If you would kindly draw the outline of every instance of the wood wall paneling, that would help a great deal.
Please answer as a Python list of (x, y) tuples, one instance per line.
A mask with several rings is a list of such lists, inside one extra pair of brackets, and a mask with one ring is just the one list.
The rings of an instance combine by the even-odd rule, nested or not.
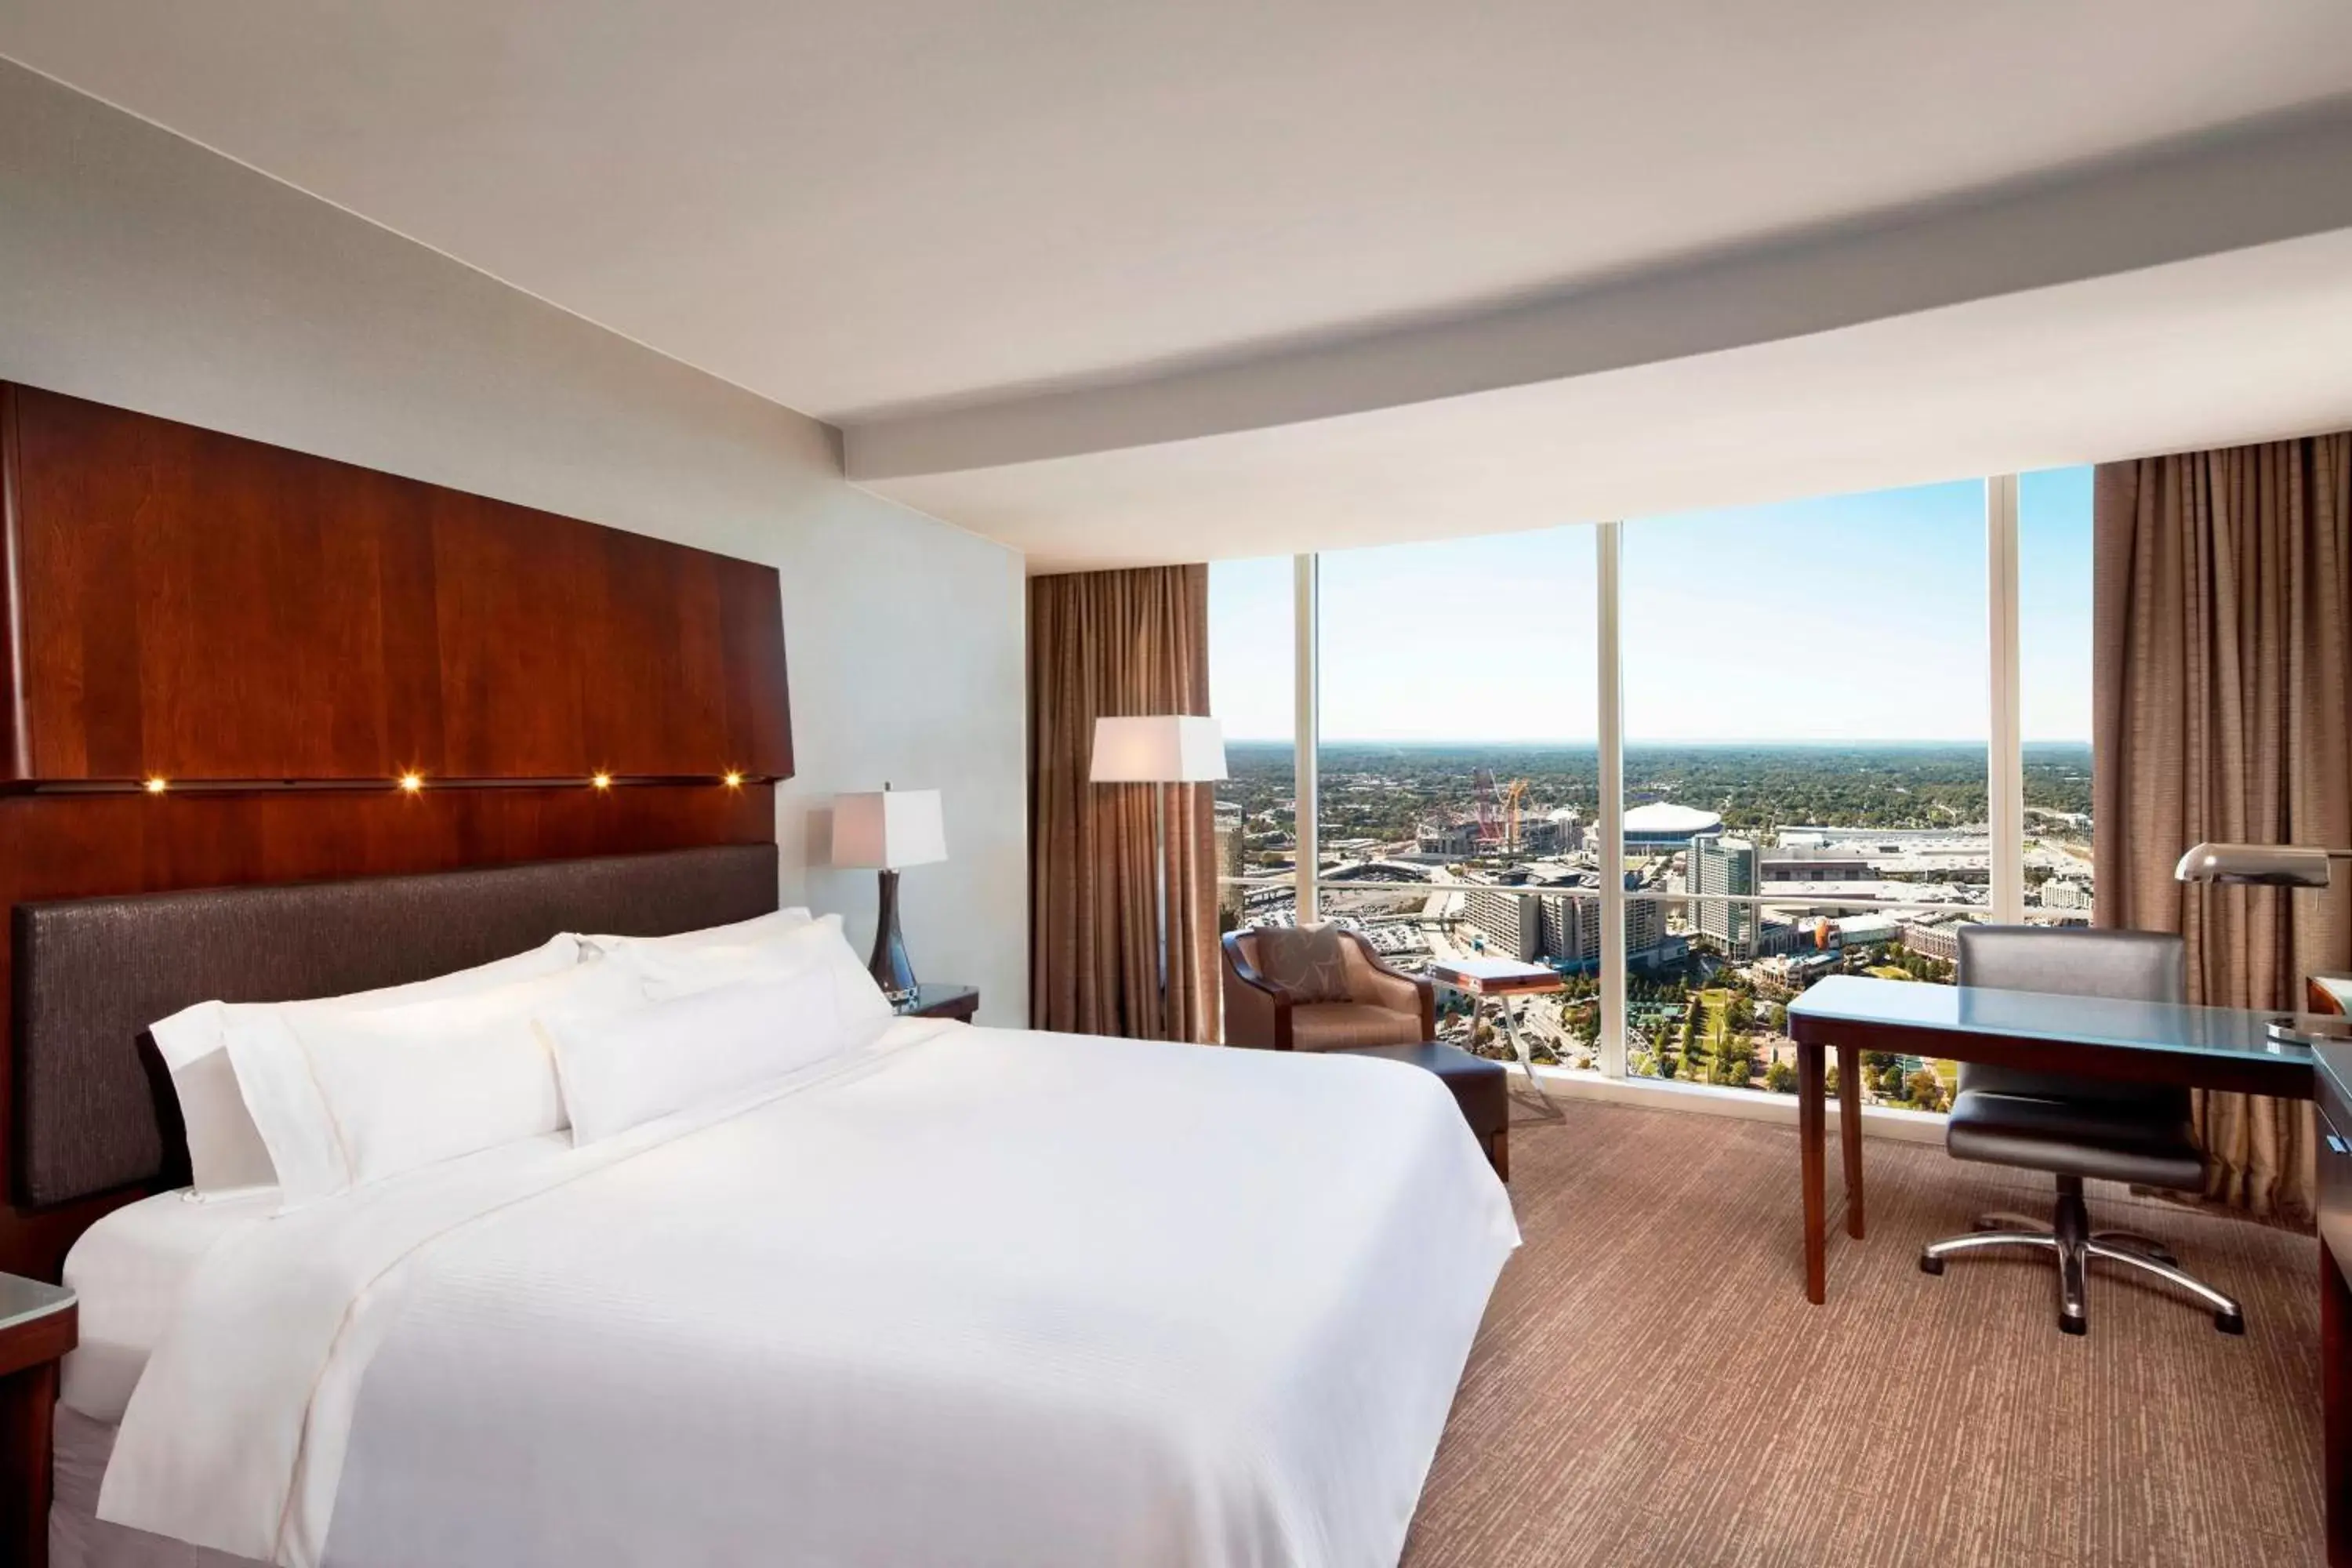
[(709, 776), (733, 768), (767, 778), (793, 772), (779, 581), (772, 568), (29, 388), (0, 388), (13, 595), (11, 710), (23, 716), (9, 770), (19, 780), (378, 779), (415, 767), (437, 777)]

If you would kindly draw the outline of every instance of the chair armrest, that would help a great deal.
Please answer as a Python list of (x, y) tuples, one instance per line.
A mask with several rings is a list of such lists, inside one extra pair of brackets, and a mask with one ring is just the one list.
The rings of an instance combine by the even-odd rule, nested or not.
[(1222, 987), (1224, 1013), (1224, 1037), (1226, 1045), (1286, 1050), (1293, 1048), (1292, 1011), (1295, 1002), (1291, 994), (1256, 971), (1241, 952), (1236, 934), (1229, 933), (1223, 939)]
[(1418, 1016), (1423, 1040), (1435, 1039), (1434, 986), (1427, 978), (1409, 975), (1384, 963), (1366, 938), (1358, 932), (1347, 931), (1352, 952), (1349, 979), (1359, 1001), (1380, 1005), (1399, 1013)]

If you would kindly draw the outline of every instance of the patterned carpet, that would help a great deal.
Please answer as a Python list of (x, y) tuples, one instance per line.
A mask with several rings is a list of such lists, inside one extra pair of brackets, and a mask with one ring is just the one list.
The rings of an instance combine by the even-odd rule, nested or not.
[[(2201, 1565), (2315, 1563), (2322, 1559), (2316, 1248), (2311, 1237), (2092, 1189), (2094, 1224), (2149, 1230), (2246, 1308), (2246, 1337), (2219, 1334), (2206, 1312), (2093, 1267), (2088, 1337), (2057, 1332), (2053, 1269), (2028, 1257), (1955, 1260), (1940, 1279), (1917, 1272), (1916, 1248), (1992, 1208), (2047, 1213), (2047, 1179), (1950, 1162), (1937, 1146), (1867, 1142), (1870, 1238), (1832, 1234), (1826, 1307), (1802, 1300), (1795, 1133), (1766, 1123), (1573, 1102), (1559, 1123), (1513, 1126), (1512, 1189), (1526, 1243), (1506, 1271), (1473, 1355), (1407, 1548), (1409, 1568), (1666, 1564)], [(1834, 1132), (1829, 1158), (1834, 1224), (1838, 1200)]]

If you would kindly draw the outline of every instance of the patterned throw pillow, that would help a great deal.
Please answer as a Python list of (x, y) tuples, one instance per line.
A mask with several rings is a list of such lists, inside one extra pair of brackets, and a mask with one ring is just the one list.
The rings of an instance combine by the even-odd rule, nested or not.
[(1291, 993), (1297, 1003), (1347, 1002), (1351, 999), (1342, 943), (1347, 940), (1337, 927), (1265, 928), (1257, 931), (1258, 967), (1265, 978)]

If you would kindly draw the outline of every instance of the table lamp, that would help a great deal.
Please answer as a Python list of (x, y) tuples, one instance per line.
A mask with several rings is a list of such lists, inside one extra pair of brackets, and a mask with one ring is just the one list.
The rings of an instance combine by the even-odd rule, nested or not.
[[(2332, 884), (2335, 862), (2352, 858), (2352, 851), (2306, 846), (2208, 842), (2199, 844), (2185, 853), (2176, 866), (2176, 879), (2182, 882), (2323, 889)], [(2304, 1016), (2273, 1017), (2267, 1030), (2273, 1041), (2308, 1046), (2324, 1042), (2352, 1040), (2352, 1019)]]
[(1095, 725), (1088, 776), (1093, 784), (1150, 783), (1154, 787), (1154, 855), (1160, 983), (1164, 995), (1167, 977), (1168, 927), (1165, 849), (1165, 784), (1220, 781), (1228, 776), (1221, 727), (1213, 718), (1186, 715), (1097, 717)]
[(877, 868), (880, 878), (875, 942), (868, 971), (895, 1005), (914, 995), (918, 984), (905, 950), (899, 925), (898, 887), (900, 868), (946, 860), (940, 793), (935, 790), (894, 791), (887, 783), (881, 792), (842, 794), (834, 799), (833, 864), (845, 868)]

